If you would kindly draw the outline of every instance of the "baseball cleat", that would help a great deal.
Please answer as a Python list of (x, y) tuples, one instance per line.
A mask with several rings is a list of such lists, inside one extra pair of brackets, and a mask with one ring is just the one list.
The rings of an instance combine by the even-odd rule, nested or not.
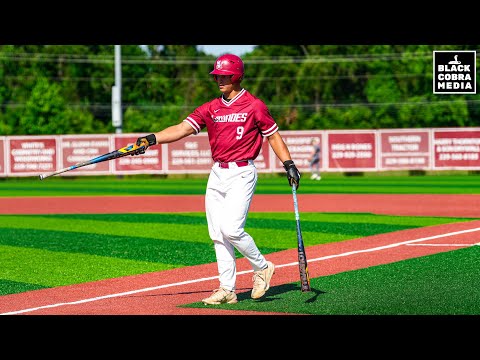
[(270, 288), (270, 281), (272, 277), (275, 272), (275, 265), (271, 262), (267, 260), (268, 267), (265, 269), (260, 271), (254, 272), (253, 281), (254, 283), (251, 295), (252, 299), (258, 299), (265, 295), (266, 291)]
[(238, 302), (237, 297), (234, 291), (230, 291), (221, 287), (218, 289), (213, 290), (213, 294), (209, 297), (202, 300), (202, 302), (206, 305), (216, 305), (225, 303), (232, 304), (233, 304)]

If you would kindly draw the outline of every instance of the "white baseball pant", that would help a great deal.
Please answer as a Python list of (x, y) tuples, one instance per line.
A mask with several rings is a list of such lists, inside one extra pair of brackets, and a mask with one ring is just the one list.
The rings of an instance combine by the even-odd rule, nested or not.
[(267, 265), (266, 260), (259, 250), (253, 239), (244, 229), (249, 209), (256, 186), (258, 175), (254, 163), (250, 160), (247, 166), (239, 167), (234, 163), (230, 163), (229, 168), (221, 168), (217, 162), (213, 164), (208, 180), (206, 191), (205, 204), (209, 235), (214, 243), (219, 275), (220, 286), (228, 290), (236, 290), (236, 265), (235, 248), (249, 261), (254, 271), (263, 270)]

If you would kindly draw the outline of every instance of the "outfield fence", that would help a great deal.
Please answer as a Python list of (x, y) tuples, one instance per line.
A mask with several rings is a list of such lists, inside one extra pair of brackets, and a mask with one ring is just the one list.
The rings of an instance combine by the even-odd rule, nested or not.
[[(281, 131), (282, 136), (289, 148), (292, 158), (301, 172), (310, 172), (309, 160), (313, 149), (312, 138), (318, 138), (321, 148), (320, 172), (359, 172), (405, 170), (480, 170), (480, 128), (425, 128), (403, 129), (349, 130), (323, 130)], [(124, 134), (60, 135), (16, 136), (0, 136), (0, 177), (14, 177), (33, 176), (62, 169), (107, 153), (135, 142), (138, 137), (146, 134), (130, 133)], [(101, 175), (208, 173), (213, 163), (207, 133), (202, 132), (173, 143), (150, 147), (145, 154), (138, 156), (128, 156), (114, 160), (90, 165), (68, 172), (63, 173), (58, 176)], [(283, 167), (265, 138), (261, 151), (255, 162), (258, 171), (265, 173), (284, 172)]]

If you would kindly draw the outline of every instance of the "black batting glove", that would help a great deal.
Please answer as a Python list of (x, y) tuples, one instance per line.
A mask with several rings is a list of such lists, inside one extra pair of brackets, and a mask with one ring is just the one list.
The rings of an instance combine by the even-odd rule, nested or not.
[(137, 138), (136, 143), (137, 146), (141, 146), (142, 147), (136, 150), (131, 154), (132, 156), (137, 155), (144, 154), (148, 147), (154, 145), (157, 143), (155, 134), (149, 134), (149, 135)]
[(288, 160), (283, 163), (283, 164), (285, 171), (286, 169), (287, 177), (288, 181), (291, 187), (294, 183), (296, 185), (296, 189), (300, 188), (299, 187), (300, 177), (301, 177), (300, 173), (292, 160)]

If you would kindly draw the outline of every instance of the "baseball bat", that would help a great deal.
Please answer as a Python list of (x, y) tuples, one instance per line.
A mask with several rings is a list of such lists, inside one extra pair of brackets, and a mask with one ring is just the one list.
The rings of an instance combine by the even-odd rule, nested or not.
[(296, 187), (295, 182), (292, 186), (293, 199), (296, 223), (297, 242), (298, 248), (298, 257), (299, 269), (301, 285), (301, 291), (306, 292), (311, 291), (309, 274), (308, 271), (308, 266), (306, 254), (301, 230), (299, 212), (298, 207), (298, 203), (296, 193)]
[(76, 164), (56, 171), (39, 175), (40, 180), (69, 171), (74, 170), (81, 167), (115, 159), (128, 155), (131, 155), (134, 151), (145, 147), (145, 145), (138, 146), (135, 144), (129, 145), (105, 154), (99, 156), (86, 161), (82, 162)]

